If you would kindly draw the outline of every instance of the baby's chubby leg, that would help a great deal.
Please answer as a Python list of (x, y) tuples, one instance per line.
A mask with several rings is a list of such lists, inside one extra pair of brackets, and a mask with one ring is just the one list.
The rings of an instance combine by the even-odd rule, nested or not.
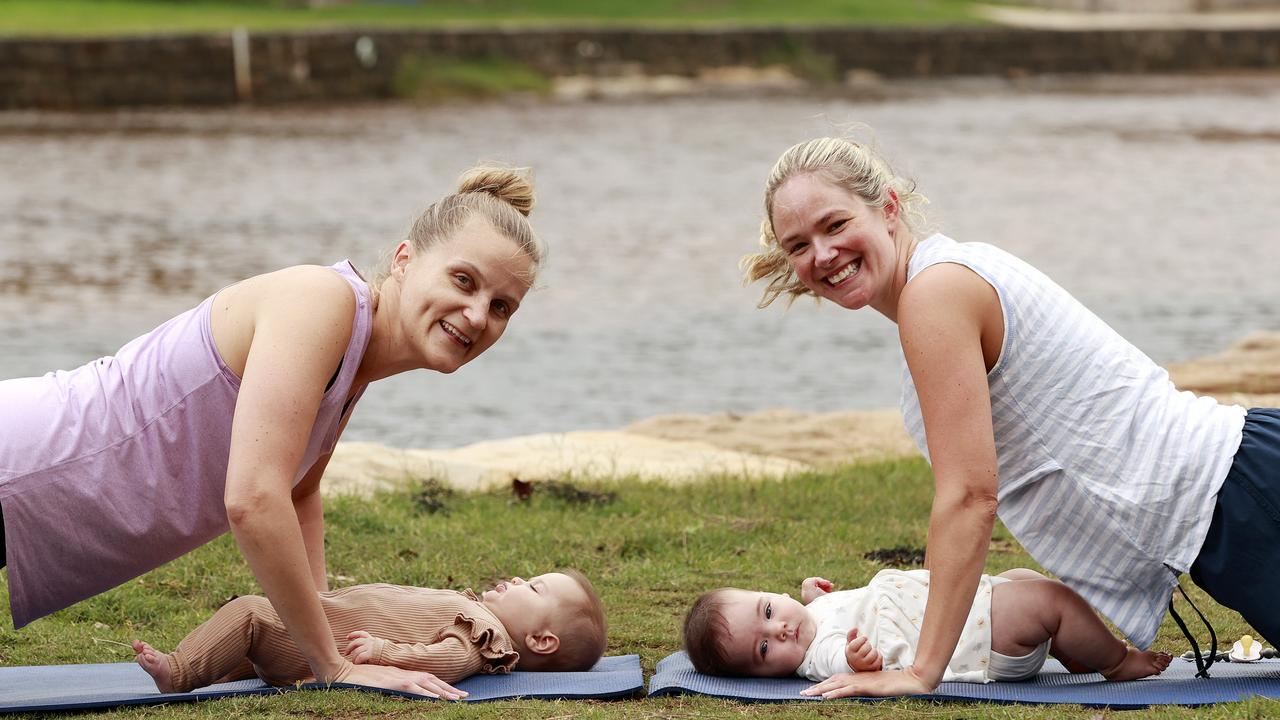
[[(160, 652), (145, 642), (136, 640), (131, 643), (135, 653), (135, 660), (153, 679), (159, 691), (163, 693), (181, 692), (185, 690), (179, 687), (174, 677), (172, 654)], [(222, 677), (214, 681), (215, 684), (240, 680), (256, 677), (252, 664), (246, 659), (236, 668)]]
[(1130, 680), (1160, 673), (1169, 666), (1171, 655), (1131, 648), (1111, 633), (1084, 599), (1060, 582), (1048, 579), (1027, 577), (1013, 582), (996, 584), (993, 588), (991, 609), (992, 651), (1015, 657), (1028, 654), (1045, 641), (1052, 638), (1054, 648), (1067, 658), (1112, 680)]
[(161, 653), (145, 643), (135, 642), (136, 660), (153, 678), (162, 692), (185, 692), (219, 682), (244, 676), (244, 670), (253, 667), (246, 663), (261, 654), (292, 657), (289, 651), (292, 646), (278, 618), (265, 596), (241, 596), (229, 602), (215, 612), (213, 616), (186, 636), (170, 654)]
[[(1083, 665), (1063, 652), (1058, 645), (1054, 643), (1050, 649), (1050, 654), (1057, 659), (1072, 673), (1087, 673), (1094, 671), (1090, 668)], [(1041, 573), (1028, 568), (1014, 568), (999, 574), (998, 577), (1011, 581), (1030, 580), (1041, 580), (1048, 579)]]
[(1043, 574), (1034, 570), (1027, 568), (1014, 568), (999, 574), (998, 577), (1012, 581), (1027, 580), (1041, 580), (1047, 578)]

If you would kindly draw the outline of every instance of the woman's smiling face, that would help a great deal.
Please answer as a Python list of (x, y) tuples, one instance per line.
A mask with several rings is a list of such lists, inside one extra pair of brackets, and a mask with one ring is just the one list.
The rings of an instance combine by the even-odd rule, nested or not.
[(790, 178), (778, 188), (773, 198), (771, 217), (775, 237), (801, 283), (816, 295), (849, 309), (856, 309), (872, 304), (889, 288), (896, 265), (896, 251), (891, 231), (897, 220), (896, 205), (872, 206), (843, 188), (811, 172)]
[(533, 272), (533, 260), (513, 242), (499, 233), (482, 216), (474, 215), (453, 235), (430, 246), (424, 252), (413, 252), (402, 246), (398, 252), (394, 271), (400, 273), (400, 321), (402, 334), (416, 349), (422, 367), (449, 374), (485, 351), (499, 339), (529, 288)]

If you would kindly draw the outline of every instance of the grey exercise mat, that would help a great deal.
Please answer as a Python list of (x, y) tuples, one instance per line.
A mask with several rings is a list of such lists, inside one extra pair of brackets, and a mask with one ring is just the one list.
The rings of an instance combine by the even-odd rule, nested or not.
[[(942, 683), (935, 693), (918, 697), (932, 699), (1037, 704), (1078, 704), (1091, 707), (1140, 708), (1155, 705), (1194, 706), (1242, 700), (1252, 696), (1280, 698), (1280, 660), (1266, 660), (1253, 663), (1215, 663), (1210, 671), (1211, 679), (1196, 679), (1194, 663), (1175, 659), (1169, 669), (1160, 676), (1127, 682), (1108, 682), (1096, 674), (1070, 674), (1056, 660), (1050, 660), (1036, 678), (1025, 682), (963, 683)], [(723, 678), (704, 675), (695, 672), (685, 653), (680, 652), (660, 660), (648, 687), (651, 696), (694, 694), (756, 702), (810, 701), (819, 699), (799, 695), (800, 691), (814, 683), (800, 678)]]
[[(150, 677), (134, 663), (0, 667), (0, 713), (93, 709), (121, 706), (180, 702), (234, 696), (271, 694), (295, 690), (269, 686), (256, 679), (214, 685), (188, 693), (160, 694)], [(589, 672), (515, 672), (505, 675), (476, 675), (454, 685), (468, 692), (467, 702), (517, 698), (558, 699), (613, 699), (627, 697), (643, 691), (643, 678), (638, 655), (605, 657)], [(354, 685), (340, 684), (333, 687), (357, 689), (416, 698), (421, 697)]]

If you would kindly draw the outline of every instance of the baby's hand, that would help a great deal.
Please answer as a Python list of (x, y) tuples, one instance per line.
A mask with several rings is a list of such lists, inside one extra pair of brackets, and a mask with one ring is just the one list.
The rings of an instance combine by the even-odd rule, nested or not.
[(377, 661), (381, 656), (385, 640), (372, 635), (364, 631), (354, 631), (347, 636), (348, 644), (344, 652), (345, 657), (354, 664), (381, 664)]
[(835, 587), (832, 582), (820, 577), (809, 577), (803, 581), (801, 589), (801, 599), (803, 604), (808, 604), (818, 597), (833, 591)]
[(848, 640), (845, 651), (846, 660), (853, 672), (871, 672), (883, 670), (882, 658), (877, 649), (870, 643), (866, 637), (859, 634), (857, 628), (852, 628), (847, 636)]

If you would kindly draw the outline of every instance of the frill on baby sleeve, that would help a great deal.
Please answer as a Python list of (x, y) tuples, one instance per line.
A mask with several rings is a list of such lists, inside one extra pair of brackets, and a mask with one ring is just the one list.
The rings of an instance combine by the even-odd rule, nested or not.
[(519, 654), (515, 650), (511, 639), (505, 628), (480, 602), (480, 598), (469, 589), (462, 594), (477, 604), (476, 612), (459, 612), (455, 617), (453, 625), (440, 631), (440, 639), (452, 636), (475, 647), (484, 661), (479, 672), (486, 674), (500, 674), (512, 672), (519, 660)]

